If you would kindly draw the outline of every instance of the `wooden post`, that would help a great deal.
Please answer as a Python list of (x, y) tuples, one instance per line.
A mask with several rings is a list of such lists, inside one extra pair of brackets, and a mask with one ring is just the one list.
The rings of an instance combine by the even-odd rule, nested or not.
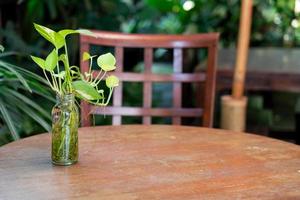
[(238, 45), (237, 49), (236, 62), (234, 73), (234, 76), (232, 92), (232, 96), (228, 96), (222, 97), (222, 103), (221, 126), (222, 128), (237, 131), (245, 131), (246, 115), (247, 99), (244, 95), (244, 89), (246, 69), (248, 54), (249, 43), (250, 37), (251, 28), (252, 8), (252, 0), (241, 0), (241, 13), (239, 29)]
[(252, 0), (242, 0), (242, 5), (240, 23), (239, 30), (238, 45), (237, 49), (236, 62), (234, 74), (233, 88), (232, 93), (233, 98), (238, 99), (243, 97), (244, 92), (244, 88), (246, 69), (248, 54), (249, 42), (251, 29), (252, 7)]

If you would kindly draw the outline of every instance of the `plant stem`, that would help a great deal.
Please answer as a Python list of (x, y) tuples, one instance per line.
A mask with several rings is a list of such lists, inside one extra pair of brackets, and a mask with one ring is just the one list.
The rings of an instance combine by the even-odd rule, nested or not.
[(46, 78), (48, 83), (52, 90), (53, 89), (55, 91), (57, 90), (53, 87), (55, 86), (52, 86), (52, 85), (44, 69), (43, 71), (44, 75)]
[(102, 72), (102, 68), (100, 71), (92, 82), (92, 83), (96, 83), (96, 82), (99, 78)]
[(88, 75), (89, 73), (89, 77), (87, 77), (87, 78), (88, 83), (91, 79), (92, 81), (92, 73), (91, 75), (92, 69), (92, 65), (93, 57), (90, 58), (89, 70)]
[[(60, 91), (58, 87), (58, 84), (56, 79), (54, 75), (54, 73), (52, 70), (50, 73), (52, 78), (53, 84), (58, 92), (59, 90)], [(59, 92), (59, 93), (60, 93), (61, 92)]]
[[(106, 74), (106, 71), (105, 71), (101, 78), (98, 80), (98, 78), (97, 80), (98, 76), (97, 77), (95, 80), (95, 85), (98, 85), (102, 80)], [(99, 75), (101, 73), (97, 74)], [(101, 71), (100, 70), (100, 72), (101, 72)]]
[(113, 92), (113, 88), (110, 88), (110, 92), (108, 97), (105, 103), (104, 102), (104, 98), (102, 99), (102, 103), (95, 102), (89, 101), (88, 102), (94, 105), (101, 106), (107, 106), (111, 98)]
[[(59, 78), (59, 91), (62, 92), (62, 87), (61, 78)], [(59, 74), (60, 73), (59, 62), (58, 60), (57, 62), (57, 73)], [(58, 49), (56, 49), (56, 52), (58, 56)]]
[(65, 42), (64, 49), (65, 47), (66, 61), (65, 69), (66, 73), (66, 80), (65, 80), (67, 84), (68, 85), (67, 90), (68, 93), (72, 93), (72, 88), (71, 81), (72, 83), (70, 72), (69, 62), (68, 53), (67, 46)]
[(105, 105), (106, 106), (107, 106), (111, 98), (113, 92), (113, 88), (110, 88), (110, 92), (106, 102)]

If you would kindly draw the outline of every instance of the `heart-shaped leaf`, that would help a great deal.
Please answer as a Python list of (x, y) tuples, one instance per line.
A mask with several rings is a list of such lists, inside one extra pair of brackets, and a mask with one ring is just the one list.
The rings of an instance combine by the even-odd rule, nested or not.
[(53, 71), (56, 66), (58, 61), (58, 57), (56, 52), (54, 48), (51, 53), (47, 56), (45, 63), (45, 69), (48, 71)]
[(81, 98), (88, 100), (96, 100), (101, 99), (101, 97), (97, 91), (96, 89), (86, 82), (81, 80), (80, 80), (72, 83), (74, 89), (78, 97)]
[(60, 34), (48, 28), (38, 24), (34, 23), (34, 25), (35, 29), (39, 32), (42, 37), (43, 37), (51, 43), (58, 49), (65, 45), (65, 41), (64, 37)]
[(61, 34), (57, 33), (55, 33), (54, 36), (54, 46), (58, 49), (64, 46), (65, 44), (65, 39)]
[(45, 60), (41, 58), (33, 56), (30, 56), (31, 58), (37, 65), (43, 69), (45, 69)]
[(83, 55), (83, 61), (89, 60), (91, 57), (89, 53), (88, 52), (84, 52)]
[(54, 34), (55, 36), (55, 31), (52, 30), (48, 28), (38, 24), (34, 23), (35, 30), (36, 29), (39, 33), (40, 35), (53, 44), (55, 43)]
[(108, 88), (112, 88), (118, 86), (119, 84), (119, 80), (116, 76), (112, 75), (111, 75), (107, 77), (106, 80), (106, 85)]
[(115, 63), (116, 65), (116, 60), (114, 56), (110, 53), (105, 53), (107, 54), (100, 55), (97, 59), (97, 63), (99, 67), (105, 71), (111, 71), (115, 69), (116, 68)]

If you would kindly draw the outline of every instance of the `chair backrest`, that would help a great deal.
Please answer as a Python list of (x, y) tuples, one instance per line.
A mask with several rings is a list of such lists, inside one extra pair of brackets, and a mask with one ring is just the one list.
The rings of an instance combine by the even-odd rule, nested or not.
[[(93, 31), (98, 37), (93, 37), (82, 35), (80, 37), (81, 71), (88, 72), (88, 63), (82, 61), (83, 52), (90, 52), (90, 45), (109, 46), (115, 48), (115, 54), (117, 61), (117, 68), (114, 74), (120, 78), (120, 84), (115, 90), (113, 96), (113, 105), (105, 108), (105, 114), (113, 116), (112, 125), (120, 125), (122, 121), (122, 116), (143, 116), (143, 124), (151, 124), (151, 117), (157, 116), (164, 117), (172, 117), (172, 124), (181, 124), (181, 117), (202, 117), (202, 125), (206, 127), (211, 127), (213, 122), (214, 95), (215, 91), (216, 67), (217, 46), (219, 37), (218, 33), (197, 34), (189, 35), (175, 35), (129, 34), (98, 31)], [(190, 48), (206, 48), (208, 53), (207, 58), (207, 65), (205, 73), (182, 73), (183, 65), (183, 49), (188, 49)], [(151, 108), (152, 96), (152, 82), (173, 82), (173, 108)], [(202, 108), (182, 108), (182, 83), (204, 83), (204, 95)], [(122, 81), (131, 82), (143, 82), (143, 107), (126, 107), (122, 106)], [(173, 49), (173, 74), (153, 74), (151, 69), (153, 62), (153, 50), (156, 48), (164, 48)], [(144, 73), (123, 72), (124, 48), (144, 48)], [(82, 126), (89, 126), (91, 122), (90, 118), (90, 114), (103, 114), (103, 109), (97, 108), (82, 101), (81, 106)]]

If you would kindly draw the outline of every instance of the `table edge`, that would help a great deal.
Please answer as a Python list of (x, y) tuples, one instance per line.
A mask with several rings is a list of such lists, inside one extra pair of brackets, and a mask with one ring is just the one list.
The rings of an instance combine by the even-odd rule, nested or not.
[[(151, 125), (135, 124), (128, 124), (124, 125), (104, 125), (85, 127), (79, 127), (79, 131), (86, 129), (108, 128), (113, 127), (115, 128), (120, 127), (147, 127), (151, 126), (160, 127), (173, 127), (193, 129), (198, 128), (196, 129), (207, 130), (213, 130), (219, 133), (226, 134), (245, 134), (248, 136), (246, 137), (263, 138), (268, 140), (275, 141), (281, 143), (288, 144), (294, 146), (299, 147), (299, 145), (285, 141), (274, 138), (268, 137), (263, 135), (259, 135), (254, 133), (245, 132), (241, 132), (223, 129), (217, 128), (210, 128), (197, 126), (177, 125), (156, 124)], [(0, 146), (0, 150), (5, 147), (16, 144), (25, 140), (31, 139), (35, 137), (40, 137), (41, 135), (52, 134), (49, 132), (44, 132), (38, 134), (23, 138), (19, 139), (20, 140), (13, 141), (4, 145)]]

